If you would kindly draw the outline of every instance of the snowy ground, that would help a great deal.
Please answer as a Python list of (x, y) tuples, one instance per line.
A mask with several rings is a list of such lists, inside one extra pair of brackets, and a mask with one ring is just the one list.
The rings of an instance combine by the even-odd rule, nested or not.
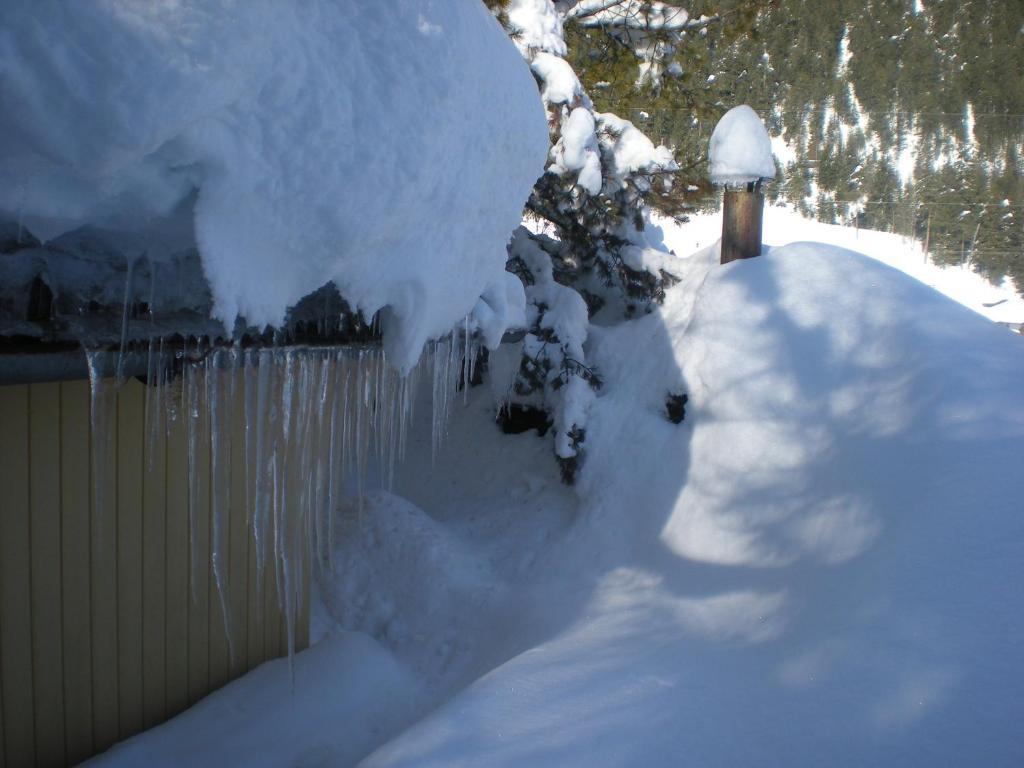
[[(1014, 286), (1012, 279), (1007, 278), (997, 287), (967, 267), (944, 267), (933, 264), (926, 257), (921, 244), (911, 239), (887, 233), (826, 224), (803, 217), (789, 207), (766, 204), (764, 220), (763, 243), (776, 246), (804, 240), (831, 244), (859, 252), (902, 271), (951, 298), (996, 322), (1018, 325), (1024, 322), (1024, 299)], [(719, 213), (696, 215), (686, 225), (666, 227), (666, 244), (678, 254), (689, 254), (718, 240), (721, 235), (721, 217)]]
[[(909, 268), (914, 251), (888, 235), (840, 230), (770, 212), (766, 224), (764, 258), (717, 267), (712, 220), (664, 226), (665, 242), (682, 255), (712, 245), (679, 262), (684, 278), (657, 313), (620, 326), (593, 330), (587, 353), (606, 381), (590, 415), (586, 463), (575, 491), (560, 485), (548, 441), (531, 434), (505, 436), (493, 425), (494, 392), (479, 386), (454, 416), (445, 449), (431, 463), (429, 412), (421, 407), (407, 461), (392, 490), (340, 508), (334, 573), (321, 584), (314, 634), (324, 639), (296, 658), (295, 693), (291, 694), (286, 661), (270, 662), (167, 724), (112, 749), (101, 762), (114, 765), (696, 765), (1019, 765), (1024, 763), (1024, 617), (1019, 588), (1024, 551), (1021, 450), (1024, 443), (1023, 340), (878, 260)], [(676, 426), (663, 416), (667, 393), (688, 392), (687, 420)], [(990, 296), (977, 286), (957, 297), (969, 305)], [(862, 249), (871, 258), (822, 242)]]

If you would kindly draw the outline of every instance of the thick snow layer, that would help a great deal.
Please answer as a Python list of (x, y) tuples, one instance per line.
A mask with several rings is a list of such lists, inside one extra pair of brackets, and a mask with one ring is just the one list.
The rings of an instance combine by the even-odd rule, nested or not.
[(602, 184), (601, 160), (597, 137), (595, 132), (596, 126), (594, 116), (589, 109), (579, 106), (572, 111), (562, 127), (560, 139), (551, 150), (552, 162), (548, 170), (559, 175), (569, 172), (577, 172), (577, 184), (591, 195), (600, 194)]
[(428, 337), (441, 335), (472, 310), (480, 294), (503, 287), (505, 245), (535, 180), (543, 171), (548, 145), (545, 118), (533, 79), (515, 48), (481, 3), (450, 0), (374, 3), (319, 0), (304, 4), (202, 0), (161, 3), (133, 0), (68, 3), (51, 0), (9, 0), (0, 7), (0, 212), (24, 220), (32, 231), (49, 236), (85, 223), (143, 232), (195, 192), (194, 233), (215, 300), (215, 314), (230, 326), (238, 314), (256, 326), (280, 323), (287, 307), (330, 280), (367, 317), (383, 307), (388, 348), (397, 364), (408, 367)]
[(612, 179), (620, 185), (626, 177), (637, 172), (654, 173), (661, 171), (672, 171), (678, 168), (670, 149), (662, 145), (656, 147), (646, 135), (629, 121), (610, 113), (597, 113), (597, 119), (599, 140), (603, 150), (612, 157), (611, 169)]
[(589, 104), (581, 84), (571, 65), (561, 57), (542, 51), (534, 55), (531, 62), (531, 68), (543, 83), (541, 96), (545, 103), (556, 105), (564, 104), (570, 107), (585, 103)]
[[(266, 667), (221, 691), (189, 713), (114, 750), (108, 764), (159, 764), (166, 754), (194, 766), (241, 762), (272, 765), (355, 763), (366, 766), (1019, 765), (1024, 761), (1024, 613), (1018, 588), (1024, 543), (1019, 464), (1024, 432), (1021, 339), (899, 272), (857, 253), (816, 242), (768, 248), (765, 256), (720, 267), (714, 247), (682, 260), (663, 309), (617, 327), (591, 329), (585, 352), (606, 382), (591, 405), (586, 455), (576, 495), (560, 485), (547, 443), (532, 434), (502, 435), (493, 425), (494, 403), (485, 387), (473, 389), (454, 417), (448, 442), (431, 469), (429, 412), (410, 435), (409, 461), (396, 478), (395, 496), (373, 495), (359, 514), (342, 508), (336, 579), (326, 584), (317, 629), (327, 639), (297, 657), (298, 668), (320, 670), (313, 680), (300, 676), (292, 699), (282, 668), (276, 692), (251, 687)], [(687, 392), (686, 421), (675, 425), (665, 418), (666, 395)], [(663, 222), (664, 242), (678, 248), (688, 235)], [(502, 349), (491, 358), (493, 369), (515, 368)], [(409, 720), (408, 705), (420, 720), (394, 739), (388, 735)], [(348, 714), (363, 706), (381, 731)]]
[(729, 110), (720, 120), (713, 131), (709, 145), (709, 175), (713, 183), (726, 185), (743, 184), (760, 179), (772, 179), (775, 175), (771, 141), (763, 124), (753, 109), (746, 105), (740, 105)]
[[(716, 267), (714, 249), (703, 255), (660, 313), (602, 333), (590, 353), (608, 379), (592, 410), (581, 502), (585, 517), (563, 551), (563, 574), (549, 599), (566, 615), (564, 628), (482, 678), (366, 761), (366, 766), (543, 765), (798, 765), (1019, 764), (1024, 755), (1019, 723), (1024, 715), (1024, 621), (1016, 584), (1024, 551), (1019, 454), (1024, 426), (1018, 383), (1024, 371), (1020, 340), (897, 272), (849, 251), (800, 243), (735, 266)], [(664, 393), (681, 387), (690, 393), (687, 421), (675, 427), (662, 416)], [(572, 596), (571, 564), (584, 556), (596, 565), (593, 590), (582, 600)]]
[(690, 19), (688, 11), (654, 0), (619, 0), (613, 3), (606, 0), (577, 0), (563, 4), (571, 6), (565, 15), (584, 26), (605, 27), (619, 27), (647, 32), (653, 30), (684, 30)]
[(514, 40), (526, 57), (535, 51), (544, 51), (559, 56), (565, 56), (567, 51), (563, 35), (563, 25), (561, 17), (550, 0), (510, 0), (507, 10), (509, 25), (514, 34)]
[[(322, 765), (327, 755), (335, 765), (351, 764), (382, 738), (399, 730), (422, 705), (419, 680), (365, 633), (338, 632), (295, 658), (294, 692), (287, 659), (268, 662), (222, 691), (207, 697), (175, 719), (172, 726), (157, 729), (118, 745), (95, 762), (110, 765), (170, 768), (177, 766), (252, 766)], [(352, 686), (342, 702), (337, 696), (340, 686)]]

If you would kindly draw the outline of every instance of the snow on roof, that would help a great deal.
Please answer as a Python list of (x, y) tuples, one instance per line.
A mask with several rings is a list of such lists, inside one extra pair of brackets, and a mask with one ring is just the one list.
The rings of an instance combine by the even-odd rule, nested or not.
[[(333, 281), (350, 304), (368, 317), (383, 308), (385, 346), (399, 367), (411, 366), (426, 339), (440, 335), (473, 309), (481, 295), (505, 296), (505, 246), (536, 178), (542, 173), (549, 144), (545, 116), (532, 76), (514, 47), (482, 3), (411, 3), (240, 3), (212, 0), (40, 3), (33, 0), (10, 0), (0, 5), (0, 216), (20, 221), (45, 239), (86, 224), (145, 233), (197, 191), (189, 222), (214, 299), (214, 314), (229, 327), (238, 315), (254, 326), (277, 325), (300, 298)], [(147, 256), (160, 251), (160, 236), (151, 236)]]
[(775, 171), (770, 139), (764, 125), (753, 109), (746, 105), (740, 105), (731, 109), (720, 119), (711, 136), (709, 147), (709, 175), (713, 183), (723, 185), (744, 184), (761, 179), (774, 179)]

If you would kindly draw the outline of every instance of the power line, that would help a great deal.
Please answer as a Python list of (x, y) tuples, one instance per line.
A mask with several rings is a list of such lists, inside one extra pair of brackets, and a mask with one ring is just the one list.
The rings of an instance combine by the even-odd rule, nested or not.
[[(882, 111), (873, 113), (879, 117), (899, 116), (906, 117), (935, 117), (946, 116), (967, 118), (965, 111), (955, 112), (920, 112), (899, 110), (901, 111)], [(624, 107), (624, 111), (663, 112), (692, 112), (692, 108), (682, 107)], [(777, 110), (772, 107), (763, 108), (754, 110), (776, 115), (803, 115), (809, 112), (825, 110), (807, 109), (799, 109)], [(974, 113), (971, 119), (996, 117), (1015, 118), (1024, 118), (1024, 113), (1011, 113), (990, 112), (986, 113)], [(614, 104), (622, 102), (610, 102)]]
[[(1011, 210), (1024, 209), (1024, 204), (1018, 204), (1004, 205), (1000, 202), (990, 203), (975, 202), (971, 203), (939, 202), (932, 203), (908, 200), (870, 200), (866, 201), (856, 200), (837, 200), (829, 198), (835, 205), (890, 205), (910, 207), (918, 207), (926, 210), (931, 207), (940, 206), (958, 207), (967, 210), (980, 207), (996, 207)], [(698, 198), (690, 202), (718, 202), (720, 198), (714, 197)]]

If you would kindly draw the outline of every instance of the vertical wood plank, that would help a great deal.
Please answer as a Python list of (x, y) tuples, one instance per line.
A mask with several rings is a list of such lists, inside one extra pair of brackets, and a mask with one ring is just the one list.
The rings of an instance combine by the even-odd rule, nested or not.
[[(264, 593), (265, 597), (264, 616), (264, 650), (266, 659), (272, 659), (280, 656), (282, 627), (284, 576), (277, 555), (279, 547), (278, 538), (284, 536), (284, 526), (278, 523), (287, 517), (278, 509), (287, 498), (287, 485), (285, 480), (287, 468), (286, 460), (279, 459), (278, 467), (274, 470), (286, 485), (281, 493), (271, 484), (271, 496), (273, 500), (268, 515), (268, 538), (264, 574)], [(288, 445), (280, 447), (287, 458)], [(284, 408), (290, 407), (285, 403)]]
[(132, 379), (121, 388), (117, 400), (117, 500), (117, 605), (119, 713), (120, 739), (142, 730), (143, 697), (142, 692), (142, 556), (143, 426), (143, 389), (140, 383)]
[[(5, 744), (6, 744), (4, 728), (3, 683), (2, 646), (0, 646), (0, 768), (6, 768), (8, 764), (6, 759)], [(0, 639), (2, 639), (3, 633), (2, 625), (3, 623), (3, 618), (0, 614)], [(2, 522), (0, 522), (0, 530), (2, 530)]]
[[(3, 616), (0, 614), (0, 768), (6, 768), (7, 762), (5, 748), (6, 741), (4, 733), (3, 678), (2, 650), (3, 624)], [(0, 520), (0, 533), (2, 533), (3, 520)], [(2, 585), (0, 585), (0, 591), (2, 591)], [(2, 510), (0, 510), (0, 515), (2, 515)]]
[[(233, 393), (225, 376), (221, 404), (233, 397), (229, 423), (224, 424), (221, 456), (233, 466), (225, 476), (230, 488), (225, 539), (234, 657), (229, 656), (216, 584), (211, 572), (212, 485), (208, 401), (202, 395), (206, 376), (200, 370), (195, 468), (196, 496), (195, 601), (190, 586), (188, 408), (181, 411), (175, 424), (158, 424), (159, 440), (149, 440), (144, 386), (131, 380), (116, 397), (111, 380), (104, 381), (97, 401), (99, 421), (94, 435), (89, 384), (83, 381), (0, 388), (0, 642), (0, 765), (77, 763), (140, 729), (163, 721), (229, 679), (287, 651), (287, 635), (271, 542), (261, 590), (257, 588), (255, 546), (250, 525), (255, 495), (245, 441), (244, 374), (236, 372)], [(301, 582), (297, 604), (296, 649), (308, 646), (311, 553), (292, 520), (293, 556), (300, 556)], [(295, 514), (300, 494), (296, 477), (289, 477), (288, 511)], [(148, 412), (163, 419), (163, 404)]]
[(194, 504), (194, 531), (195, 543), (189, 548), (195, 561), (190, 563), (190, 577), (195, 580), (191, 588), (189, 607), (188, 636), (189, 659), (188, 664), (188, 688), (190, 704), (200, 700), (209, 690), (209, 611), (210, 581), (209, 574), (210, 542), (209, 537), (210, 515), (209, 493), (210, 481), (209, 473), (210, 459), (208, 420), (208, 411), (203, 395), (205, 387), (205, 377), (198, 366), (191, 374), (197, 377), (196, 396), (198, 400), (194, 412), (185, 415), (193, 421), (192, 428), (197, 431), (194, 461), (194, 476), (188, 479), (188, 484), (196, 484), (190, 504)]
[[(229, 681), (229, 640), (225, 626), (230, 616), (230, 594), (229, 590), (230, 572), (230, 423), (227, 417), (232, 406), (227, 397), (226, 377), (232, 372), (222, 368), (224, 354), (215, 356), (207, 373), (210, 436), (210, 526), (211, 556), (208, 561), (209, 571), (209, 691), (216, 690)], [(219, 570), (226, 584), (218, 585), (213, 563), (215, 554), (222, 559)], [(219, 534), (224, 540), (218, 540), (217, 525), (221, 527)], [(209, 405), (214, 402), (218, 403), (216, 409)], [(221, 550), (215, 553), (215, 542)], [(220, 594), (222, 586), (226, 593)]]
[(30, 491), (28, 393), (28, 386), (2, 386), (0, 390), (0, 487), (3, 491), (0, 495), (0, 615), (3, 619), (0, 629), (0, 677), (3, 687), (5, 763), (12, 768), (31, 765), (35, 762), (32, 677), (29, 495)]
[[(253, 669), (265, 660), (263, 628), (265, 610), (264, 605), (264, 589), (258, 574), (256, 555), (257, 544), (251, 527), (246, 536), (248, 548), (247, 569), (247, 611), (246, 644), (247, 648), (246, 669)], [(250, 514), (255, 514), (254, 499), (255, 489), (250, 482)]]
[(298, 603), (296, 615), (296, 633), (295, 650), (299, 651), (308, 648), (310, 637), (310, 606), (311, 582), (312, 574), (311, 569), (312, 553), (308, 545), (310, 539), (306, 538), (300, 545), (301, 559), (298, 569), (301, 574), (302, 581), (298, 597)]
[(71, 764), (77, 764), (93, 754), (90, 613), (90, 493), (89, 386), (87, 381), (61, 383), (61, 456), (60, 467), (63, 595), (62, 606), (64, 693), (67, 760)]
[(92, 570), (90, 607), (92, 612), (91, 627), (93, 698), (93, 744), (95, 751), (103, 751), (119, 739), (118, 682), (117, 539), (116, 499), (117, 495), (116, 469), (117, 414), (113, 380), (102, 380), (91, 406), (96, 419), (91, 425), (91, 510)]
[(36, 762), (41, 765), (61, 765), (65, 763), (61, 613), (61, 586), (60, 467), (60, 386), (56, 382), (29, 386), (29, 425), (31, 584), (32, 675), (33, 679), (35, 748)]
[[(257, 424), (249, 424), (252, 433), (247, 447), (246, 468), (247, 508), (249, 516), (246, 537), (248, 550), (247, 575), (247, 617), (246, 638), (247, 650), (246, 669), (253, 669), (265, 660), (263, 627), (264, 617), (264, 591), (262, 581), (259, 577), (257, 565), (257, 544), (254, 523), (258, 490), (257, 479), (257, 467), (258, 463), (256, 434)], [(245, 371), (246, 398), (256, 407), (258, 384), (258, 369), (254, 367)], [(252, 416), (254, 421), (258, 421), (259, 416), (254, 406)]]
[[(187, 472), (187, 447), (185, 421), (187, 414), (180, 408), (176, 417), (167, 424), (166, 469), (166, 614), (165, 710), (168, 717), (183, 710), (188, 704), (188, 627), (190, 595), (189, 578), (188, 499)], [(168, 395), (180, 399), (180, 378)]]
[(163, 721), (166, 715), (166, 596), (167, 592), (166, 569), (166, 516), (167, 494), (166, 469), (166, 441), (164, 437), (164, 405), (157, 400), (157, 387), (150, 385), (145, 390), (146, 409), (144, 446), (142, 543), (143, 549), (143, 575), (142, 580), (143, 726), (149, 728)]
[(282, 623), (281, 620), (281, 606), (283, 602), (279, 603), (277, 584), (277, 567), (272, 542), (268, 545), (268, 553), (265, 564), (264, 573), (263, 593), (264, 597), (263, 618), (264, 659), (272, 659), (280, 656)]
[(248, 655), (247, 618), (248, 542), (247, 522), (250, 512), (247, 506), (244, 396), (244, 369), (233, 372), (234, 406), (230, 428), (231, 482), (230, 527), (230, 573), (231, 577), (230, 600), (233, 624), (232, 655), (229, 677), (233, 680), (245, 672)]

